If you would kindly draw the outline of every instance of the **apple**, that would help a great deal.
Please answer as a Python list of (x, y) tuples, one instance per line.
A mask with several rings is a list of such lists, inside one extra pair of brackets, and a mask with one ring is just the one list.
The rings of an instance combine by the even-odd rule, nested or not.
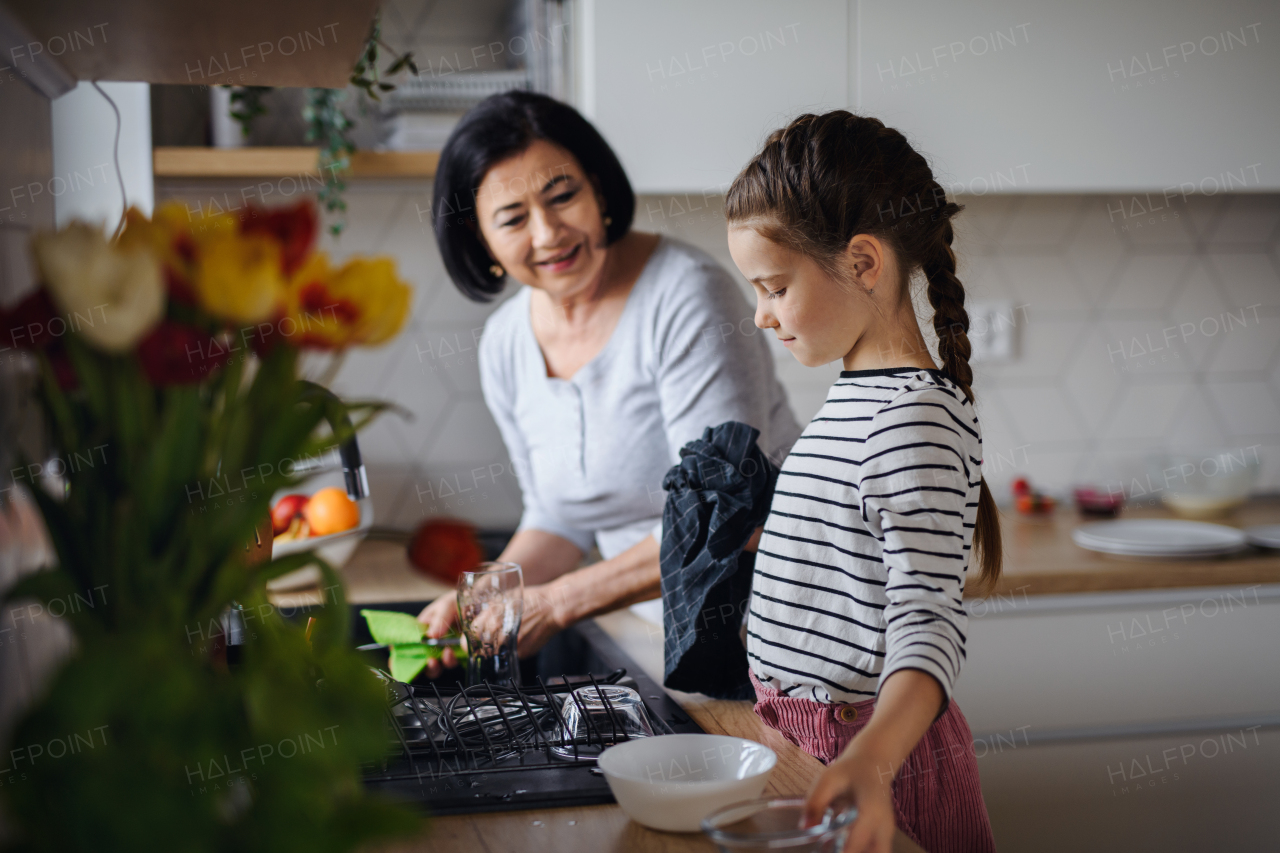
[(288, 530), (294, 518), (301, 515), (309, 499), (308, 495), (296, 494), (290, 494), (283, 497), (272, 507), (271, 515), (273, 530), (273, 535), (278, 535)]

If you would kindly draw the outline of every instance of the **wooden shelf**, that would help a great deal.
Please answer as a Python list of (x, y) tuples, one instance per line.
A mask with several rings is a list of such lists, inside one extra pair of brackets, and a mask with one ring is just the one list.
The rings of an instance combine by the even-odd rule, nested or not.
[[(228, 149), (196, 147), (156, 147), (153, 153), (153, 169), (156, 178), (270, 178), (318, 173), (318, 149), (307, 147), (251, 147)], [(350, 178), (434, 178), (440, 153), (432, 151), (357, 151), (351, 157), (351, 167), (342, 174)]]

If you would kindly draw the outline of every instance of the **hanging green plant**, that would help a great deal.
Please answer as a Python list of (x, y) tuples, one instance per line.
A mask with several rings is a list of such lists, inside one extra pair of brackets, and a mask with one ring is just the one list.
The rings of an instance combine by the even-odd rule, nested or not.
[[(351, 84), (358, 87), (368, 96), (377, 102), (381, 100), (379, 93), (386, 93), (394, 90), (396, 85), (382, 80), (378, 71), (377, 64), (380, 57), (380, 48), (384, 48), (394, 55), (395, 51), (380, 38), (380, 12), (374, 19), (364, 48), (354, 68), (350, 80)], [(414, 61), (412, 52), (405, 52), (397, 57), (381, 74), (389, 77), (407, 69), (417, 77), (419, 71)]]
[(330, 233), (336, 237), (344, 230), (347, 205), (343, 196), (346, 185), (340, 174), (350, 167), (350, 156), (356, 148), (349, 135), (354, 124), (342, 111), (340, 105), (346, 94), (344, 90), (309, 88), (303, 115), (308, 124), (307, 140), (319, 143), (318, 167), (325, 183), (316, 196), (328, 214), (337, 217), (328, 225)]
[(265, 95), (272, 91), (273, 87), (261, 86), (246, 86), (242, 87), (228, 86), (231, 91), (230, 98), (232, 108), (230, 114), (241, 126), (242, 135), (248, 139), (255, 119), (266, 114), (267, 110), (263, 102)]
[[(336, 216), (329, 226), (330, 233), (336, 237), (344, 230), (347, 205), (343, 196), (346, 186), (340, 173), (350, 167), (350, 156), (357, 149), (349, 133), (355, 126), (339, 106), (345, 98), (345, 91), (329, 89), (310, 89), (303, 114), (308, 124), (307, 140), (319, 143), (319, 169), (326, 185), (318, 192), (318, 199), (329, 214)], [(380, 74), (378, 64), (383, 49), (395, 53), (380, 37), (380, 14), (373, 21), (363, 49), (350, 77), (350, 83), (372, 100), (381, 102), (380, 95), (394, 90), (396, 85), (383, 79), (407, 70), (417, 76), (418, 71), (411, 52), (400, 54)]]

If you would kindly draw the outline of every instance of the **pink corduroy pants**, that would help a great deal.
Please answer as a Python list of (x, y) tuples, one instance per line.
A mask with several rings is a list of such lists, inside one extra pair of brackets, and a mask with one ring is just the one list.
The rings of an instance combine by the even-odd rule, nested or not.
[[(992, 853), (996, 850), (986, 807), (982, 796), (972, 734), (959, 706), (953, 700), (943, 714), (932, 724), (891, 782), (897, 827), (929, 853)], [(827, 765), (871, 719), (876, 704), (874, 699), (848, 704), (824, 704), (783, 695), (778, 690), (760, 683), (752, 673), (751, 680), (757, 694), (756, 712), (766, 724)], [(889, 779), (890, 768), (884, 768), (885, 779)]]

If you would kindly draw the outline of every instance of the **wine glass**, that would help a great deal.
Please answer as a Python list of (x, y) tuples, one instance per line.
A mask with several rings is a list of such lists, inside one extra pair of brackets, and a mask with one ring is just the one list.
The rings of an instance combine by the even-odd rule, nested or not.
[(457, 582), (457, 600), (461, 629), (466, 639), (468, 660), (467, 685), (478, 685), (484, 681), (516, 687), (520, 684), (517, 642), (523, 610), (523, 582), (522, 569), (517, 563), (487, 562), (480, 565), (476, 570), (462, 573)]

